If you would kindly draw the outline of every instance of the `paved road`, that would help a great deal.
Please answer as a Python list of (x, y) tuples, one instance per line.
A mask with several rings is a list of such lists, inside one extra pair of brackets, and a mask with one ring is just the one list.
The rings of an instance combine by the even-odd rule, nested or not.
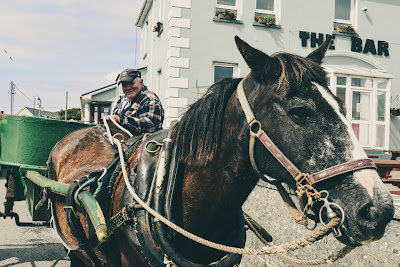
[[(66, 253), (62, 245), (59, 241), (58, 237), (53, 229), (46, 227), (21, 227), (16, 225), (14, 220), (0, 218), (0, 266), (16, 266), (21, 267), (36, 266), (45, 267), (49, 266), (60, 267), (70, 266), (69, 260), (65, 258)], [(20, 215), (20, 221), (25, 222), (30, 221), (30, 215), (27, 207), (24, 201), (15, 202), (14, 211)], [(4, 211), (3, 203), (5, 199), (5, 179), (0, 178), (0, 207), (1, 211)]]

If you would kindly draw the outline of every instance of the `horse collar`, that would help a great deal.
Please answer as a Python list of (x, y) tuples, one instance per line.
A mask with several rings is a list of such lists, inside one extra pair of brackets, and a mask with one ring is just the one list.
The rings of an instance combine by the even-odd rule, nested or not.
[(348, 162), (333, 166), (315, 173), (313, 174), (302, 173), (280, 150), (267, 135), (262, 128), (261, 122), (256, 119), (245, 94), (243, 86), (243, 80), (237, 85), (237, 96), (245, 115), (250, 130), (249, 153), (251, 163), (254, 170), (262, 180), (275, 183), (277, 181), (264, 174), (258, 169), (254, 156), (254, 151), (255, 139), (257, 138), (291, 175), (296, 181), (297, 192), (299, 196), (306, 195), (310, 200), (310, 198), (314, 201), (318, 201), (320, 196), (319, 192), (312, 186), (316, 183), (346, 173), (366, 168), (377, 168), (371, 159), (362, 159)]

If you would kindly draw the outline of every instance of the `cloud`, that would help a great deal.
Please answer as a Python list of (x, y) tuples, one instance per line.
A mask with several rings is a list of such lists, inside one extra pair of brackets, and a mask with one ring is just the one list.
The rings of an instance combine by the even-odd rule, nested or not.
[[(135, 53), (140, 51), (136, 45), (139, 32), (134, 25), (142, 4), (144, 0), (117, 0), (113, 1), (101, 0), (88, 0), (84, 1), (76, 0), (20, 0), (3, 2), (0, 11), (0, 74), (0, 92), (5, 96), (10, 89), (10, 81), (14, 82), (23, 92), (33, 99), (33, 95), (40, 95), (44, 103), (51, 103), (55, 106), (63, 106), (65, 99), (65, 90), (70, 92), (71, 103), (79, 105), (79, 95), (97, 89), (115, 82), (119, 71), (128, 67), (135, 67)], [(0, 98), (0, 110), (9, 107), (9, 100), (5, 98)], [(16, 96), (16, 105), (29, 104), (29, 101)], [(14, 61), (9, 60), (10, 55)]]
[(118, 71), (115, 71), (108, 73), (104, 75), (104, 78), (112, 83), (113, 83), (117, 80), (116, 79), (118, 76), (122, 71), (122, 70)]

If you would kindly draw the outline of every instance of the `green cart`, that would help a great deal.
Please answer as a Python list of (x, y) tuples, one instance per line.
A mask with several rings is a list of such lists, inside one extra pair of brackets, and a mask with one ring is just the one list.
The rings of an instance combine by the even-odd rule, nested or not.
[(82, 128), (92, 126), (87, 124), (27, 116), (0, 115), (0, 160), (1, 176), (7, 179), (6, 188), (7, 186), (6, 199), (4, 203), (4, 212), (0, 212), (0, 217), (14, 217), (18, 225), (32, 225), (32, 223), (21, 223), (17, 214), (12, 211), (14, 203), (14, 201), (19, 201), (26, 200), (29, 211), (33, 221), (49, 222), (50, 217), (50, 212), (48, 208), (44, 203), (43, 188), (26, 177), (26, 171), (33, 171), (43, 177), (47, 177), (47, 171), (46, 162), (52, 149), (56, 143), (69, 133)]

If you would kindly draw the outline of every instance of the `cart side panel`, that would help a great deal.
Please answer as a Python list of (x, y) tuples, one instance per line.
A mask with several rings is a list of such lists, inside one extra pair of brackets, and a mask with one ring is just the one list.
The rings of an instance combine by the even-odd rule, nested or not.
[(24, 116), (18, 116), (4, 115), (1, 120), (1, 141), (0, 164), (5, 165), (22, 165), (45, 166), (50, 152), (56, 143), (66, 135), (76, 130), (86, 127), (93, 126), (87, 124), (34, 117)]
[(27, 205), (33, 221), (48, 221), (50, 214), (47, 208), (47, 202), (37, 210), (35, 208), (42, 197), (42, 188), (29, 181), (25, 180), (19, 169), (39, 171), (44, 176), (46, 173), (46, 162), (51, 151), (56, 143), (69, 133), (82, 128), (94, 126), (92, 125), (75, 122), (71, 122), (35, 117), (24, 116), (2, 115), (0, 118), (0, 165), (4, 169), (9, 169), (14, 179), (14, 195), (13, 199), (16, 201), (26, 199)]

